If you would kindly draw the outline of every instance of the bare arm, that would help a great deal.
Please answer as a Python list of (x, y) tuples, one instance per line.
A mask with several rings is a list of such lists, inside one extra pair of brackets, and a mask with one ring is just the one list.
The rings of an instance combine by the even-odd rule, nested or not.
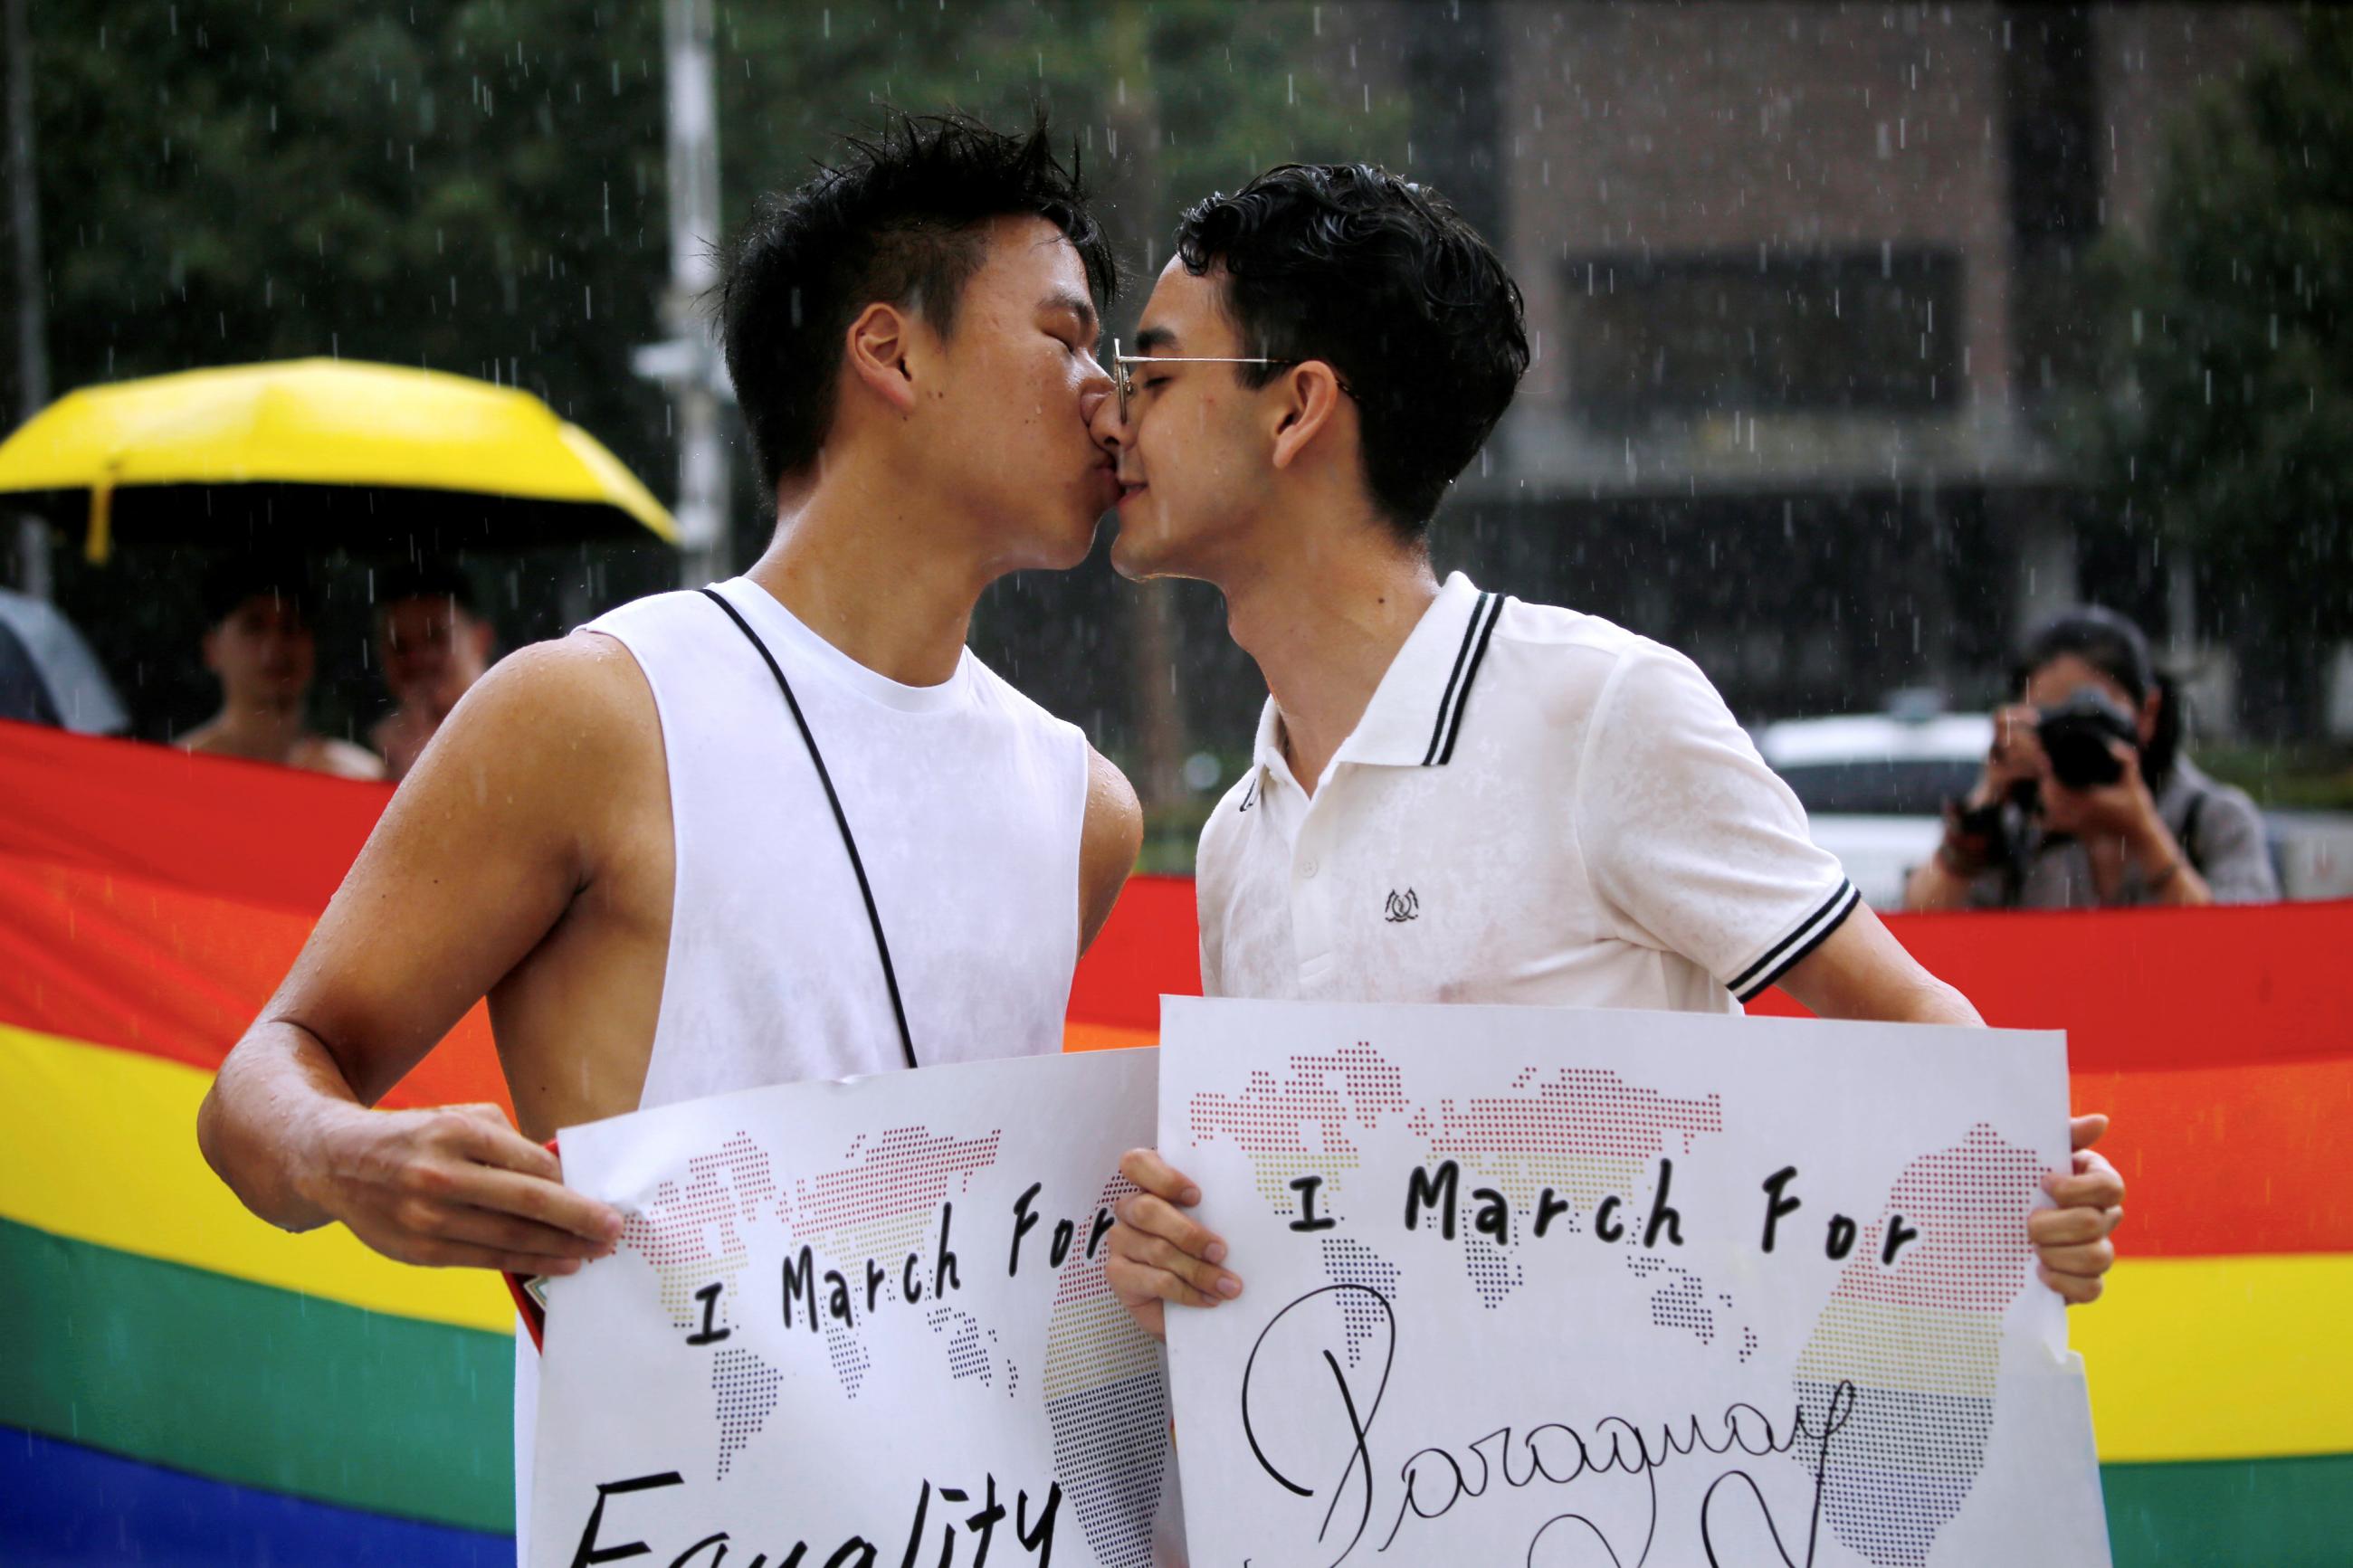
[(1928, 972), (1899, 943), (1870, 907), (1859, 905), (1831, 936), (1782, 976), (1779, 987), (1820, 1018), (1980, 1026), (1984, 1021), (1963, 994)]
[(198, 1139), (210, 1165), (257, 1215), (290, 1229), (341, 1220), (375, 1249), (406, 1261), (564, 1272), (617, 1236), (618, 1215), (561, 1187), (554, 1158), (512, 1130), (495, 1106), (385, 1112), (369, 1109), (549, 932), (594, 869), (587, 845), (607, 770), (626, 762), (627, 726), (617, 722), (628, 656), (602, 638), (581, 637), (518, 653), (487, 676), (458, 708), (389, 806), (276, 994), (226, 1061), (199, 1114)]
[(1113, 763), (1089, 749), (1090, 778), (1081, 854), (1081, 952), (1084, 952), (1103, 928), (1136, 861), (1142, 842), (1143, 824), (1140, 804), (1128, 780)]

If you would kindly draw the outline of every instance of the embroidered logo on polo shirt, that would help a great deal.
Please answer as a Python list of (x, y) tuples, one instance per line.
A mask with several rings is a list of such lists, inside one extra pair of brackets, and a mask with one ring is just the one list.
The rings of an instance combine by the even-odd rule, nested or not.
[(1388, 897), (1384, 919), (1390, 923), (1403, 923), (1417, 919), (1419, 911), (1418, 894), (1409, 888), (1400, 894), (1393, 889)]

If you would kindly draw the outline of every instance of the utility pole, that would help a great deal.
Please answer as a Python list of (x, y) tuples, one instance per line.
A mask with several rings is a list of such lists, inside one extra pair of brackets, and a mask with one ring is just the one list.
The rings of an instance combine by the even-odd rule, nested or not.
[[(1143, 267), (1138, 293), (1149, 293), (1157, 262), (1157, 214), (1162, 193), (1157, 155), (1162, 134), (1148, 50), (1148, 12), (1140, 0), (1121, 0), (1111, 19), (1109, 34), (1114, 88), (1107, 116), (1101, 209), (1119, 253)], [(1179, 626), (1172, 584), (1165, 580), (1139, 583), (1128, 596), (1134, 616), (1126, 637), (1140, 752), (1135, 781), (1147, 813), (1167, 808), (1184, 798), (1185, 722), (1176, 679)]]
[[(50, 400), (45, 328), (46, 284), (42, 268), (35, 150), (35, 125), (27, 0), (5, 0), (8, 154), (11, 222), (17, 311), (19, 424), (41, 411)], [(16, 525), (16, 584), (22, 592), (42, 600), (51, 596), (50, 535), (45, 521), (26, 514)]]
[(671, 273), (660, 312), (670, 339), (638, 350), (631, 362), (638, 375), (662, 383), (673, 405), (672, 425), (679, 445), (679, 482), (672, 510), (681, 533), (681, 583), (693, 588), (725, 574), (731, 568), (725, 522), (728, 464), (720, 427), (722, 400), (733, 400), (723, 361), (701, 310), (701, 299), (717, 278), (711, 247), (720, 239), (718, 134), (712, 0), (665, 0), (668, 205)]

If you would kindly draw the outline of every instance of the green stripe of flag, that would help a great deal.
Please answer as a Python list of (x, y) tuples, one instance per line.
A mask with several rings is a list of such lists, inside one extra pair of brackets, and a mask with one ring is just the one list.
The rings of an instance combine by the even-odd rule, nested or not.
[(2353, 1540), (2353, 1454), (2223, 1461), (2105, 1465), (2102, 1471), (2115, 1568), (2340, 1568), (2350, 1560), (2347, 1542)]
[(499, 1334), (388, 1316), (0, 1222), (0, 1421), (185, 1471), (342, 1505), (488, 1531), (512, 1530), (512, 1342)]

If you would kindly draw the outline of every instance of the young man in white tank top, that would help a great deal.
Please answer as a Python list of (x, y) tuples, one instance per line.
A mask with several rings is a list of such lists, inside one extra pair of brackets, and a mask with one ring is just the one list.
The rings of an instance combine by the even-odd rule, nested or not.
[[(1137, 801), (1115, 768), (975, 659), (964, 644), (977, 595), (1007, 572), (1077, 565), (1116, 489), (1089, 424), (1112, 384), (1096, 360), (1097, 307), (1116, 283), (1110, 252), (1043, 132), (1008, 137), (965, 120), (902, 120), (797, 190), (764, 206), (728, 258), (722, 310), (728, 363), (778, 520), (773, 544), (746, 575), (710, 591), (657, 595), (503, 660), (465, 696), (405, 781), (279, 992), (227, 1060), (199, 1118), (206, 1159), (256, 1214), (290, 1230), (339, 1222), (396, 1260), (562, 1275), (612, 1249), (622, 1216), (566, 1189), (543, 1142), (560, 1128), (665, 1101), (794, 1079), (1055, 1050), (1073, 964), (1110, 911), (1141, 840)], [(373, 1104), (484, 996), (521, 1130), (490, 1105), (385, 1112)]]
[[(1143, 317), (1134, 357), (1113, 363), (1124, 394), (1099, 412), (1099, 436), (1122, 448), (1118, 570), (1208, 580), (1224, 591), (1232, 637), (1258, 661), (1271, 689), (1251, 766), (1205, 826), (1198, 868), (1204, 987), (1210, 995), (1663, 1008), (1728, 1013), (1776, 983), (1820, 1016), (1978, 1025), (1968, 1001), (1910, 958), (1807, 833), (1803, 812), (1689, 659), (1595, 616), (1481, 592), (1460, 574), (1441, 586), (1429, 562), (1426, 529), (1447, 488), (1485, 443), (1529, 363), (1519, 292), (1484, 241), (1436, 193), (1368, 166), (1283, 167), (1189, 211)], [(1242, 1289), (1222, 1242), (1183, 1213), (1199, 1194), (1152, 1151), (1134, 1151), (1124, 1169), (1141, 1187), (1111, 1236), (1110, 1282), (1143, 1323), (1159, 1332), (1166, 1301), (1211, 1308)], [(2074, 1170), (2045, 1178), (2056, 1205), (2029, 1220), (2044, 1282), (2072, 1303), (2095, 1300), (2113, 1258), (2124, 1184), (2090, 1145), (2106, 1118), (2076, 1118)]]

